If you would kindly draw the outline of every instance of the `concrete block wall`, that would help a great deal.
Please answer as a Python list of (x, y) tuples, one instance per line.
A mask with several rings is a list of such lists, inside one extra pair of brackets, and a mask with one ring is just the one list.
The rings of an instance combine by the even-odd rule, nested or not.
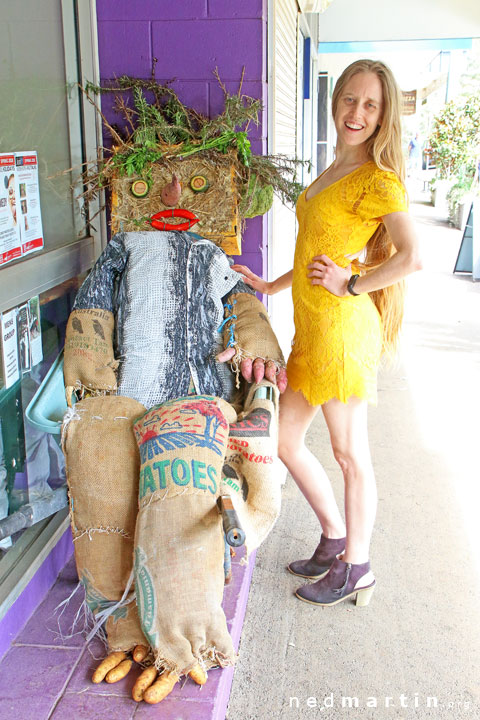
[[(221, 79), (229, 92), (237, 92), (243, 68), (245, 69), (242, 93), (262, 100), (264, 108), (259, 126), (251, 126), (249, 134), (254, 152), (259, 154), (266, 151), (267, 62), (267, 0), (108, 0), (97, 0), (98, 38), (101, 79), (106, 79), (125, 74), (146, 78), (151, 77), (153, 58), (157, 59), (155, 66), (155, 78), (161, 82), (169, 81), (183, 103), (211, 117), (223, 110), (223, 94), (213, 73), (217, 67)], [(267, 274), (267, 233), (266, 218), (248, 219), (243, 237), (241, 260), (259, 274)], [(105, 95), (102, 102), (108, 118), (114, 120), (108, 99)]]

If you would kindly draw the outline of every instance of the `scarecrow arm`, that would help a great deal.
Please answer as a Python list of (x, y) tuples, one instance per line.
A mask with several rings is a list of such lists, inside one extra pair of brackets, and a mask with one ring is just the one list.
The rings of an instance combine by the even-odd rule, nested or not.
[(66, 388), (67, 404), (71, 405), (72, 391), (78, 391), (82, 394), (86, 391), (114, 392), (116, 388), (116, 378), (115, 371), (118, 365), (113, 352), (114, 318), (114, 304), (116, 281), (124, 269), (127, 257), (123, 242), (123, 234), (119, 233), (112, 238), (79, 290), (72, 312), (68, 320), (64, 353), (64, 380)]
[(241, 373), (246, 381), (260, 383), (264, 377), (270, 381), (277, 384), (281, 393), (285, 390), (287, 382), (284, 357), (272, 328), (264, 306), (249, 288), (246, 292), (241, 291), (241, 284), (247, 287), (243, 282), (238, 283), (229, 295), (224, 299), (225, 315), (223, 332), (225, 349), (218, 359), (231, 362), (232, 368), (237, 374)]

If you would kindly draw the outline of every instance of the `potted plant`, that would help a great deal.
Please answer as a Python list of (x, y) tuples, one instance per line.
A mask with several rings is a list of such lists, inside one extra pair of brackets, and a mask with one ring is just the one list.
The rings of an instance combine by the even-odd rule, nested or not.
[(449, 221), (457, 228), (463, 230), (467, 221), (470, 208), (472, 202), (479, 189), (477, 176), (470, 177), (462, 175), (448, 192), (447, 197), (449, 212)]
[(456, 206), (460, 197), (470, 190), (477, 172), (480, 142), (480, 97), (474, 94), (458, 98), (447, 103), (444, 107), (434, 118), (431, 132), (428, 139), (428, 153), (435, 163), (437, 172), (433, 188), (434, 193), (432, 199), (435, 206), (443, 206), (447, 211), (447, 195), (455, 188), (452, 195), (452, 201)]

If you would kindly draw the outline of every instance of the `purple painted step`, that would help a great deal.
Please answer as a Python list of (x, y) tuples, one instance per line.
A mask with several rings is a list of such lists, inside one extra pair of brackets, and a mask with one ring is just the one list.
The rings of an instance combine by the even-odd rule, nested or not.
[[(54, 585), (15, 640), (9, 651), (0, 663), (0, 720), (11, 720), (16, 717), (25, 720), (62, 720), (69, 717), (78, 720), (91, 720), (108, 716), (114, 720), (126, 720), (158, 717), (154, 707), (143, 703), (137, 704), (131, 698), (131, 689), (138, 673), (134, 672), (119, 683), (94, 685), (91, 681), (92, 672), (105, 653), (103, 646), (97, 638), (86, 647), (83, 635), (77, 634), (70, 638), (65, 637), (82, 601), (82, 591), (77, 591), (59, 619), (55, 614), (55, 608), (70, 595), (78, 582), (73, 557), (67, 564)], [(200, 687), (189, 679), (183, 680), (161, 704), (161, 720), (224, 720), (232, 683), (234, 668), (210, 670), (206, 686)], [(254, 553), (247, 564), (242, 563), (245, 549), (240, 549), (232, 562), (233, 580), (225, 589), (223, 605), (235, 648), (238, 649), (254, 564)]]

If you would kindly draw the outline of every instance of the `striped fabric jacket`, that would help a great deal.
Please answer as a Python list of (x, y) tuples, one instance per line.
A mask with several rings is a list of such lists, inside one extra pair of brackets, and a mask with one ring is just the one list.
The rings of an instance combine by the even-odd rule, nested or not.
[(75, 302), (75, 309), (97, 308), (112, 311), (115, 316), (115, 355), (120, 362), (118, 374), (118, 394), (132, 397), (148, 408), (156, 404), (187, 395), (192, 381), (197, 394), (211, 394), (231, 401), (234, 391), (234, 376), (227, 363), (218, 363), (214, 357), (223, 349), (222, 333), (218, 331), (224, 316), (224, 303), (231, 292), (254, 293), (231, 268), (226, 254), (212, 242), (189, 232), (159, 232), (147, 231), (119, 233), (112, 238), (80, 289)]

